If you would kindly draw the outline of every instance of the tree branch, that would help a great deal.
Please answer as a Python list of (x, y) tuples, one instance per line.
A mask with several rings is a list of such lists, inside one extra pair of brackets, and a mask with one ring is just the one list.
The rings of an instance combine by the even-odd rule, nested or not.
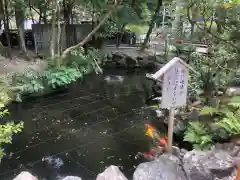
[(211, 32), (211, 29), (210, 29), (212, 25), (213, 21), (212, 19), (211, 22), (210, 28), (206, 28), (205, 23), (204, 24), (204, 28), (200, 27), (194, 20), (193, 22), (191, 18), (190, 15), (190, 9), (194, 4), (194, 2), (190, 4), (187, 9), (187, 17), (190, 23), (190, 24), (194, 23), (198, 29), (202, 30), (200, 31), (204, 31), (206, 32), (216, 39), (217, 39), (226, 43), (235, 49), (236, 49), (237, 52), (240, 53), (240, 49), (233, 43), (228, 40), (224, 39), (217, 35)]
[(226, 39), (224, 39), (215, 34), (210, 31), (208, 30), (210, 29), (206, 29), (202, 28), (196, 23), (197, 28), (203, 31), (205, 31), (209, 34), (216, 39), (217, 39), (226, 43), (235, 49), (236, 49), (237, 52), (240, 53), (240, 49), (237, 47), (239, 46), (237, 46), (233, 43)]
[(89, 41), (89, 40), (99, 29), (112, 14), (118, 7), (119, 3), (118, 0), (115, 0), (115, 3), (111, 9), (105, 16), (99, 24), (86, 36), (88, 37), (85, 37), (82, 41), (77, 44), (66, 49), (62, 54), (61, 59), (65, 59), (70, 52), (72, 50), (78, 47), (81, 47), (82, 46)]

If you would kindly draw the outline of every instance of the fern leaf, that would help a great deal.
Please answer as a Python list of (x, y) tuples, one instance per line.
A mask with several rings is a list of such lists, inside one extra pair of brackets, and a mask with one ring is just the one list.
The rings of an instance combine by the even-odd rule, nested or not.
[(217, 108), (209, 107), (203, 107), (203, 108), (200, 113), (200, 115), (213, 115), (213, 114), (218, 112), (218, 109)]

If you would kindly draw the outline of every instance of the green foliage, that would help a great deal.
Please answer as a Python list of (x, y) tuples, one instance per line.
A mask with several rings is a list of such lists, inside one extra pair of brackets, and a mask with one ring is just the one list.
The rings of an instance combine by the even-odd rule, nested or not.
[(219, 109), (217, 108), (205, 106), (205, 107), (202, 108), (200, 112), (201, 113), (199, 114), (204, 116), (205, 115), (209, 115), (213, 116), (215, 114), (219, 112)]
[(240, 106), (240, 96), (235, 96), (230, 98), (229, 97), (228, 104), (230, 106), (234, 106), (232, 107), (239, 108)]
[(240, 111), (238, 110), (234, 112), (230, 112), (230, 111), (226, 113), (224, 118), (222, 119), (217, 123), (215, 124), (217, 125), (221, 128), (225, 130), (229, 136), (231, 136), (240, 135)]
[(0, 78), (0, 102), (3, 104), (9, 103), (7, 102), (11, 100), (11, 96), (14, 94), (12, 90), (11, 89), (11, 83), (10, 85), (11, 78), (7, 75), (3, 76)]
[(187, 129), (184, 133), (184, 141), (185, 141), (189, 142), (193, 144), (194, 149), (206, 150), (210, 149), (213, 144), (211, 133), (209, 129), (203, 124), (198, 121), (194, 122), (189, 122)]
[(4, 77), (0, 83), (0, 88), (3, 87), (5, 88), (7, 93), (11, 89), (15, 89), (15, 91), (20, 91), (21, 94), (28, 94), (35, 93), (44, 92), (45, 89), (53, 88), (54, 89), (58, 87), (66, 86), (78, 80), (83, 80), (83, 76), (90, 73), (94, 70), (97, 71), (97, 65), (102, 63), (102, 61), (105, 57), (101, 55), (99, 51), (95, 49), (89, 49), (87, 54), (85, 53), (83, 48), (77, 48), (72, 51), (69, 59), (66, 64), (58, 65), (55, 63), (58, 61), (57, 57), (53, 59), (52, 58), (48, 59), (49, 62), (48, 67), (45, 71), (41, 73), (37, 73), (34, 71), (27, 71), (23, 73), (14, 73), (11, 77), (4, 81)]
[(101, 54), (97, 49), (91, 48), (88, 49), (87, 53), (85, 53), (83, 48), (81, 47), (79, 48), (77, 48), (71, 51), (71, 55), (69, 58), (67, 66), (74, 67), (78, 67), (79, 71), (84, 74), (88, 74), (92, 72), (92, 70), (95, 70), (95, 72), (98, 72), (98, 65), (102, 65), (106, 59), (105, 54), (103, 57)]
[(200, 114), (201, 115), (209, 115), (213, 117), (213, 119), (216, 115), (218, 118), (222, 118), (223, 117), (230, 112), (234, 112), (237, 111), (240, 106), (240, 97), (238, 96), (234, 97), (224, 97), (220, 98), (223, 99), (220, 101), (218, 106), (216, 107), (205, 106), (201, 109)]
[(33, 93), (42, 92), (44, 90), (44, 86), (42, 81), (42, 77), (38, 73), (31, 71), (27, 71), (23, 73), (17, 73), (12, 76), (12, 85), (16, 87), (19, 87), (20, 92), (29, 93)]
[(202, 88), (201, 88), (202, 86), (200, 82), (199, 81), (199, 75), (194, 74), (190, 74), (189, 77), (189, 81), (188, 88), (189, 94), (193, 96), (197, 96), (201, 94), (202, 92)]
[(237, 135), (240, 135), (240, 97), (238, 96), (234, 97), (233, 97), (228, 100), (226, 105), (219, 108), (217, 113), (221, 115), (219, 118), (219, 120), (213, 125), (216, 127), (220, 129), (223, 129), (226, 133), (226, 138)]
[(207, 149), (211, 147), (213, 140), (218, 141), (229, 139), (233, 136), (240, 135), (240, 97), (234, 97), (232, 98), (223, 98), (221, 103), (216, 107), (211, 107), (207, 106), (203, 107), (200, 111), (200, 115), (204, 118), (210, 117), (207, 118), (211, 120), (204, 124), (198, 121), (196, 122), (190, 122), (188, 127), (185, 133), (184, 140), (193, 143), (194, 149)]
[(144, 24), (139, 25), (135, 24), (130, 24), (126, 26), (125, 29), (129, 30), (136, 33), (136, 35), (140, 35), (145, 34), (148, 30), (148, 25), (142, 25)]
[(43, 74), (37, 74), (33, 72), (28, 72), (15, 74), (12, 79), (12, 86), (17, 87), (18, 87), (19, 90), (21, 94), (27, 94), (43, 92), (46, 88), (51, 88), (55, 89), (55, 88), (68, 85), (83, 77), (83, 73), (81, 73), (77, 67), (73, 68), (74, 67), (69, 67), (63, 66), (59, 68), (50, 68), (42, 73)]
[(236, 74), (237, 70), (236, 62), (238, 58), (237, 59), (237, 54), (232, 52), (226, 51), (225, 49), (218, 47), (215, 48), (219, 49), (211, 56), (204, 56), (197, 53), (192, 53), (191, 61), (191, 65), (200, 73), (198, 74), (191, 74), (190, 83), (189, 82), (190, 89), (190, 93), (194, 94), (198, 93), (202, 91), (203, 92), (205, 96), (211, 97), (214, 90), (215, 91), (222, 90), (226, 90), (227, 86), (227, 85), (231, 84), (233, 78)]
[(6, 109), (5, 108), (4, 110), (5, 106), (4, 104), (0, 104), (0, 110), (1, 108), (0, 114), (0, 118), (2, 118), (7, 115), (9, 115), (9, 111)]
[[(11, 144), (12, 142), (12, 137), (13, 135), (18, 133), (22, 131), (23, 127), (23, 122), (19, 123), (20, 124), (15, 124), (12, 122), (4, 124), (0, 124), (0, 163), (5, 154), (3, 146), (6, 144)], [(6, 110), (4, 104), (1, 104), (0, 102), (0, 118), (2, 118), (7, 115), (9, 115), (9, 113), (7, 109)]]
[(56, 89), (54, 88), (65, 86), (70, 84), (78, 80), (78, 79), (82, 79), (83, 75), (77, 68), (73, 68), (61, 67), (58, 69), (53, 69), (49, 71), (51, 72), (46, 73), (46, 79), (47, 83), (50, 87)]

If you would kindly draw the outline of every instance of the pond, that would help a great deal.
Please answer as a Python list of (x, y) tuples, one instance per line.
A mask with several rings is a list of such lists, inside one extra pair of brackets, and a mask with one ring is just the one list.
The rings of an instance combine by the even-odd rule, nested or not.
[(107, 71), (102, 75), (92, 75), (86, 78), (84, 83), (77, 83), (69, 87), (66, 91), (46, 97), (36, 98), (25, 102), (21, 104), (13, 104), (8, 107), (11, 113), (11, 118), (17, 121), (24, 121), (24, 131), (13, 138), (13, 144), (6, 147), (7, 156), (2, 161), (0, 167), (0, 179), (8, 180), (12, 178), (21, 171), (26, 170), (39, 177), (39, 179), (55, 180), (68, 175), (79, 176), (84, 180), (92, 180), (109, 165), (117, 165), (130, 180), (137, 165), (143, 161), (138, 152), (148, 151), (152, 141), (145, 134), (145, 130), (144, 123), (148, 122), (148, 117), (142, 109), (145, 103), (146, 97), (151, 90), (151, 82), (144, 77), (145, 72), (139, 72), (131, 73), (121, 70), (113, 70)]

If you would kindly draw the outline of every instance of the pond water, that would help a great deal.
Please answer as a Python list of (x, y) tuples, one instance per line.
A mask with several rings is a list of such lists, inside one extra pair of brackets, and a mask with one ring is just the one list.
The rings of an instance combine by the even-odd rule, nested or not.
[[(147, 72), (129, 73), (119, 70), (107, 71), (102, 75), (92, 75), (86, 78), (84, 83), (77, 83), (71, 86), (67, 91), (46, 97), (38, 98), (19, 104), (13, 104), (8, 107), (11, 113), (11, 118), (17, 121), (24, 121), (24, 131), (13, 138), (13, 144), (6, 147), (7, 156), (2, 161), (0, 165), (0, 179), (6, 180), (11, 179), (21, 171), (26, 170), (39, 177), (39, 179), (55, 180), (68, 175), (80, 176), (84, 180), (92, 180), (109, 165), (117, 165), (130, 180), (137, 165), (143, 161), (142, 157), (138, 157), (138, 152), (148, 151), (152, 141), (145, 134), (145, 129), (144, 125), (148, 120), (148, 115), (144, 114), (142, 108), (144, 106), (147, 94), (151, 87), (151, 83), (142, 76)], [(105, 80), (107, 75), (111, 82), (107, 84)], [(108, 76), (109, 75), (119, 75), (117, 76)]]

